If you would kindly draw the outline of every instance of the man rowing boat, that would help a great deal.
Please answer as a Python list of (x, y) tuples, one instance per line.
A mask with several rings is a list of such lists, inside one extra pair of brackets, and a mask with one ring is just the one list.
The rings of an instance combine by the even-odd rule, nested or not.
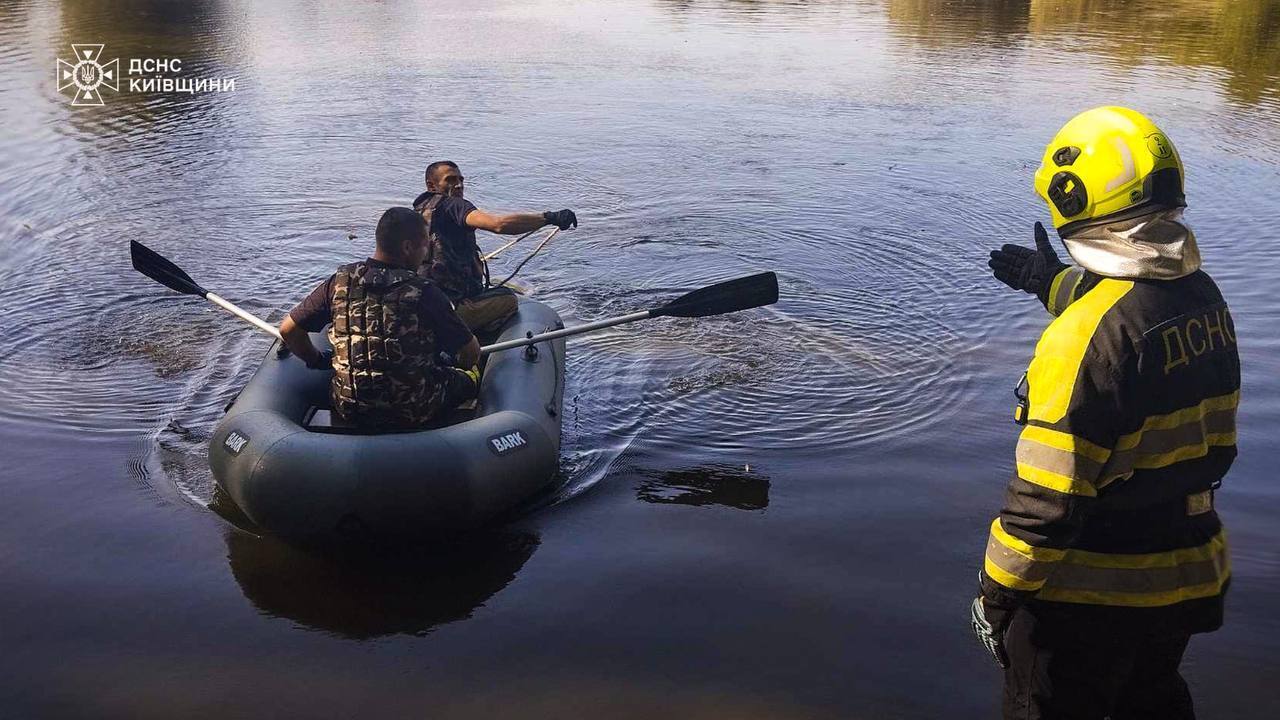
[(425, 170), (426, 191), (414, 199), (413, 206), (427, 222), (431, 239), (419, 274), (433, 281), (454, 303), (458, 314), (472, 332), (495, 332), (515, 313), (518, 305), (514, 292), (504, 287), (490, 288), (487, 268), (480, 254), (474, 233), (477, 229), (504, 235), (520, 235), (551, 224), (563, 230), (578, 225), (575, 213), (568, 209), (550, 212), (494, 214), (480, 209), (464, 198), (464, 178), (457, 164), (446, 159), (429, 164)]

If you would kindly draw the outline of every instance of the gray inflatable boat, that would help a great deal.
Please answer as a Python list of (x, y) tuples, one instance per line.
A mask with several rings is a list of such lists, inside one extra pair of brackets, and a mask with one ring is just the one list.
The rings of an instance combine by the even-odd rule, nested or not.
[[(209, 460), (217, 484), (254, 523), (281, 537), (302, 540), (351, 535), (420, 535), (477, 528), (504, 516), (552, 487), (558, 467), (565, 356), (563, 338), (490, 354), (475, 411), (455, 413), (438, 427), (407, 433), (362, 434), (335, 421), (329, 410), (329, 373), (310, 370), (293, 355), (280, 356), (277, 341), (217, 427), (210, 443)], [(557, 313), (542, 303), (522, 298), (517, 314), (504, 329), (499, 340), (515, 339), (564, 327)], [(311, 336), (320, 348), (329, 347), (323, 334)]]

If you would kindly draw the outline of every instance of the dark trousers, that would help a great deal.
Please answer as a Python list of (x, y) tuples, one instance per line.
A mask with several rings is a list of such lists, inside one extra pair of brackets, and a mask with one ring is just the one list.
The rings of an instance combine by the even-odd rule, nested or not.
[(1194, 712), (1189, 689), (1177, 670), (1190, 637), (1099, 637), (1097, 633), (1081, 632), (1039, 620), (1024, 608), (1017, 610), (1004, 638), (1011, 666), (1005, 671), (1003, 717), (1007, 720), (1194, 720)]
[(491, 288), (471, 297), (459, 300), (456, 304), (456, 311), (458, 315), (472, 332), (478, 335), (492, 335), (497, 333), (511, 316), (515, 314), (518, 308), (518, 298), (514, 291), (505, 287)]

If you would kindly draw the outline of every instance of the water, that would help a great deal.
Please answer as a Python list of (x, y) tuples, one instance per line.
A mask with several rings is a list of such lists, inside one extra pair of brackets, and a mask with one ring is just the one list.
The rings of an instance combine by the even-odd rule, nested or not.
[[(1195, 639), (1184, 666), (1204, 717), (1275, 717), (1280, 569), (1274, 529), (1280, 498), (1273, 476), (1280, 405), (1275, 187), (1280, 187), (1280, 3), (1201, 0), (792, 2), (636, 0), (564, 2), (483, 0), (465, 5), (390, 3), (356, 10), (341, 3), (9, 2), (0, 7), (0, 399), (5, 468), (0, 487), (0, 714), (17, 717), (336, 716), (981, 718), (996, 712), (998, 677), (968, 634), (966, 613), (986, 531), (1013, 463), (1009, 391), (1047, 318), (1040, 308), (989, 278), (985, 251), (1008, 240), (1030, 244), (1030, 223), (1046, 216), (1029, 185), (1045, 141), (1074, 112), (1102, 103), (1127, 103), (1157, 118), (1187, 162), (1189, 210), (1210, 270), (1233, 305), (1245, 368), (1239, 459), (1219, 500), (1232, 536), (1234, 577), (1225, 630)], [(644, 308), (707, 282), (766, 269), (779, 272), (783, 298), (776, 306), (711, 320), (659, 320), (570, 342), (561, 493), (533, 517), (449, 547), (402, 549), (370, 562), (308, 556), (254, 533), (213, 489), (204, 447), (223, 407), (254, 370), (268, 342), (202, 301), (168, 293), (128, 268), (127, 239), (143, 240), (221, 294), (274, 321), (338, 264), (367, 254), (378, 213), (417, 195), (425, 163), (446, 156), (463, 165), (471, 199), (489, 209), (576, 209), (583, 225), (558, 237), (519, 279), (572, 323)], [(104, 57), (181, 57), (184, 77), (236, 77), (236, 91), (186, 96), (103, 90), (103, 108), (72, 108), (51, 77), (72, 43), (105, 43)]]

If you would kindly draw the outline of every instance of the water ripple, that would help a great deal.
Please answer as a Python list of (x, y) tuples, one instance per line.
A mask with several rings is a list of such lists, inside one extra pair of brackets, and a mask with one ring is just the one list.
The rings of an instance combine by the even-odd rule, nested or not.
[[(82, 437), (132, 435), (146, 443), (136, 474), (204, 506), (214, 497), (204, 447), (223, 407), (254, 370), (267, 342), (201, 301), (168, 293), (129, 269), (126, 241), (137, 238), (177, 261), (205, 286), (273, 320), (337, 265), (368, 253), (378, 213), (419, 193), (425, 163), (446, 156), (464, 165), (471, 198), (487, 210), (576, 209), (582, 221), (524, 269), (517, 280), (573, 324), (650, 307), (712, 281), (764, 270), (778, 271), (783, 296), (776, 306), (719, 318), (652, 321), (570, 340), (562, 466), (567, 499), (596, 484), (632, 447), (658, 447), (693, 455), (834, 452), (943, 423), (973, 398), (974, 358), (1011, 323), (1008, 299), (985, 270), (986, 250), (1006, 242), (1030, 243), (1030, 223), (1044, 213), (1028, 186), (1047, 132), (1070, 112), (1054, 89), (1027, 79), (1079, 72), (1088, 91), (1072, 103), (1110, 101), (1112, 91), (1129, 93), (1171, 124), (1194, 178), (1192, 218), (1209, 248), (1233, 238), (1268, 237), (1258, 211), (1268, 198), (1238, 177), (1275, 186), (1280, 141), (1271, 40), (1256, 38), (1253, 65), (1215, 50), (1218, 40), (1247, 32), (1240, 15), (1224, 13), (1209, 39), (1195, 38), (1192, 68), (1115, 56), (1068, 38), (1105, 31), (1033, 10), (930, 3), (729, 3), (575, 4), (556, 43), (522, 46), (519, 64), (499, 40), (523, 39), (512, 27), (554, 10), (549, 2), (492, 9), (497, 35), (440, 37), (426, 49), (404, 28), (425, 25), (421, 10), (381, 8), (334, 25), (275, 6), (164, 6), (143, 24), (119, 17), (110, 3), (5, 4), (0, 52), (5, 133), (0, 142), (0, 315), (8, 320), (0, 357), (0, 425), (22, 423)], [(241, 78), (237, 93), (192, 96), (115, 95), (105, 108), (81, 112), (47, 86), (47, 61), (74, 39), (100, 27), (116, 27), (109, 46), (121, 56), (165, 53), (190, 59), (192, 70)], [(1216, 274), (1237, 286), (1241, 323), (1270, 317), (1245, 261), (1211, 252)], [(525, 255), (518, 248), (493, 263), (499, 278)], [(1255, 263), (1275, 261), (1273, 249), (1250, 244)], [(1143, 90), (1184, 83), (1178, 97)], [(1203, 203), (1231, 222), (1195, 215)], [(467, 46), (466, 63), (448, 56)]]

